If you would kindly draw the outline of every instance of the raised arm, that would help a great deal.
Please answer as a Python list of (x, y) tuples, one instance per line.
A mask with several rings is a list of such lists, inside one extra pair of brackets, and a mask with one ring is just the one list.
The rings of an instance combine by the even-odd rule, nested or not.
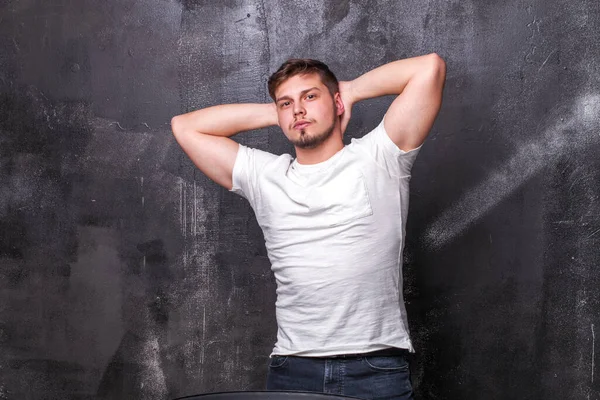
[(226, 104), (203, 109), (173, 117), (171, 122), (172, 130), (176, 139), (185, 152), (198, 168), (211, 179), (228, 190), (232, 190), (232, 174), (239, 145), (229, 137), (241, 132), (270, 126), (278, 124), (276, 109), (274, 104)]
[[(384, 126), (391, 139), (401, 150), (408, 151), (420, 146), (427, 136), (440, 109), (446, 73), (445, 63), (436, 53), (422, 56), (396, 61), (378, 67), (364, 74), (352, 81), (340, 83), (340, 91), (347, 110), (351, 109), (353, 103), (362, 100), (387, 95), (399, 95), (391, 104), (386, 114)], [(348, 115), (342, 117), (342, 128), (347, 124)]]

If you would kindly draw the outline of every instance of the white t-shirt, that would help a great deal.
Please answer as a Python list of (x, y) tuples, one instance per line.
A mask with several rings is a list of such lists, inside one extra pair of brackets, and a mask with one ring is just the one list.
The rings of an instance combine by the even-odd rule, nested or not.
[(324, 356), (368, 352), (390, 347), (413, 349), (410, 341), (402, 290), (402, 255), (408, 206), (410, 171), (419, 149), (404, 152), (393, 143), (385, 131), (383, 120), (375, 129), (360, 139), (355, 139), (328, 160), (314, 165), (301, 165), (289, 154), (277, 155), (240, 145), (233, 170), (233, 191), (249, 200), (264, 235), (267, 250), (277, 284), (276, 314), (278, 327), (277, 340), (272, 355)]

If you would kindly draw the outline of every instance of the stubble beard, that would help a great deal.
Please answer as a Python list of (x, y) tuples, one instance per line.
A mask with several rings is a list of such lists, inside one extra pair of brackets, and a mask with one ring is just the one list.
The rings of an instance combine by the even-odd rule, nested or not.
[[(291, 140), (292, 144), (297, 147), (303, 149), (313, 149), (317, 147), (327, 140), (333, 133), (335, 126), (336, 120), (336, 116), (337, 112), (334, 112), (334, 116), (330, 126), (321, 132), (311, 135), (307, 133), (305, 129), (300, 130), (300, 137), (297, 139)], [(337, 109), (334, 103), (334, 111), (338, 110)]]

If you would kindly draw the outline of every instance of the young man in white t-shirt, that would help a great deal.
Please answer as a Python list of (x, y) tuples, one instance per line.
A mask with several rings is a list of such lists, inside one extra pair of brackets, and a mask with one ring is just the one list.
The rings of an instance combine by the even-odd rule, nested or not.
[[(445, 78), (445, 64), (439, 56), (431, 54), (388, 63), (370, 71), (352, 81), (339, 82), (326, 65), (316, 60), (302, 59), (287, 60), (269, 79), (269, 93), (275, 102), (268, 104), (232, 104), (215, 106), (174, 117), (171, 124), (176, 139), (197, 167), (218, 184), (246, 198), (250, 203), (264, 234), (268, 254), (277, 283), (276, 313), (278, 326), (277, 342), (271, 355), (267, 380), (267, 390), (296, 390), (339, 394), (368, 399), (413, 399), (406, 353), (412, 351), (402, 292), (402, 256), (408, 207), (410, 171), (419, 149), (429, 132), (440, 109)], [(353, 104), (361, 100), (391, 94), (398, 95), (390, 106), (380, 124), (369, 133), (345, 146), (342, 138), (349, 121)], [(240, 145), (229, 138), (238, 132), (278, 125), (296, 149), (296, 159), (289, 154), (277, 155)]]

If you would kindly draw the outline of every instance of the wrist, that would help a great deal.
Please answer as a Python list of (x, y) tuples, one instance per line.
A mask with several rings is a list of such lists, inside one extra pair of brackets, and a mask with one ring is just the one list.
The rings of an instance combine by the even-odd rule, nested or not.
[(266, 103), (264, 104), (265, 114), (268, 126), (274, 126), (279, 124), (278, 119), (276, 104), (273, 102), (270, 103)]
[(357, 93), (356, 86), (356, 80), (351, 80), (353, 81), (349, 81), (349, 89), (350, 97), (353, 103), (360, 101), (360, 100)]
[(355, 80), (345, 82), (345, 89), (347, 93), (347, 96), (351, 103), (354, 104), (362, 100), (360, 96), (356, 79), (353, 79)]

